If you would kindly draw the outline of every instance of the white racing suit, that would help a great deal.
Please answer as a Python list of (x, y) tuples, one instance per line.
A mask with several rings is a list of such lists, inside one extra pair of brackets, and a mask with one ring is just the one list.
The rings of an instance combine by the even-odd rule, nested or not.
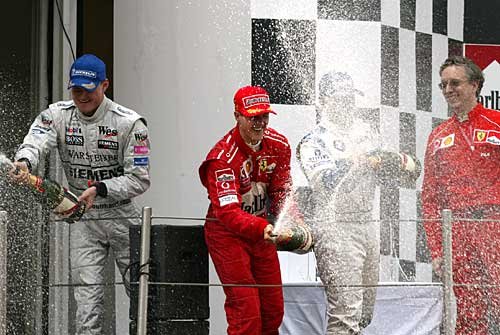
[[(73, 283), (79, 285), (75, 287), (75, 299), (77, 303), (76, 322), (77, 334), (103, 334), (102, 325), (104, 292), (103, 281), (106, 259), (111, 247), (117, 265), (124, 279), (129, 260), (129, 225), (140, 223), (138, 219), (123, 219), (127, 217), (138, 217), (141, 213), (131, 199), (146, 191), (150, 185), (149, 170), (149, 157), (150, 145), (145, 120), (135, 112), (105, 98), (92, 117), (87, 117), (79, 112), (72, 100), (52, 104), (36, 118), (15, 157), (28, 159), (34, 170), (39, 164), (41, 154), (54, 148), (58, 149), (70, 190), (79, 196), (88, 186), (88, 181), (96, 181), (105, 183), (108, 192), (106, 197), (97, 196), (93, 207), (82, 217), (82, 221), (70, 225), (71, 270)], [(86, 221), (93, 218), (109, 218), (109, 220)]]
[[(372, 169), (365, 165), (356, 163), (352, 158), (380, 148), (378, 134), (362, 121), (356, 120), (349, 129), (342, 129), (332, 124), (321, 123), (309, 134), (304, 137), (297, 149), (299, 161), (312, 189), (310, 201), (314, 204), (311, 217), (306, 219), (310, 223), (315, 241), (315, 254), (317, 259), (318, 273), (322, 281), (327, 287), (328, 311), (327, 334), (341, 335), (346, 334), (359, 334), (362, 327), (366, 327), (371, 320), (375, 301), (376, 285), (378, 284), (380, 251), (379, 224), (373, 219), (371, 214), (376, 184), (376, 177)], [(368, 285), (364, 290), (358, 285)], [(355, 284), (359, 287), (344, 287)]]

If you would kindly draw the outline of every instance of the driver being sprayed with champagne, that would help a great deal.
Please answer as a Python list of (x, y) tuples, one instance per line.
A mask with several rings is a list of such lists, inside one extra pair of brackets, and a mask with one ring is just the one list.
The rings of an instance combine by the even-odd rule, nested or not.
[(318, 122), (315, 128), (301, 140), (297, 148), (297, 157), (311, 189), (310, 200), (314, 207), (307, 212), (310, 217), (305, 218), (311, 228), (315, 243), (315, 252), (319, 276), (326, 287), (328, 306), (327, 335), (359, 334), (370, 323), (372, 318), (379, 275), (380, 243), (379, 222), (371, 218), (376, 188), (379, 183), (397, 181), (401, 178), (417, 178), (420, 170), (418, 161), (406, 154), (382, 150), (378, 131), (358, 115), (359, 110), (355, 106), (355, 97), (364, 93), (354, 88), (353, 79), (345, 72), (329, 72), (322, 77), (319, 84)]
[(207, 190), (210, 203), (204, 228), (206, 244), (220, 280), (224, 285), (226, 318), (228, 324), (227, 335), (278, 335), (284, 312), (280, 267), (276, 247), (273, 243), (273, 226), (269, 215), (277, 217), (282, 210), (286, 199), (291, 189), (290, 163), (291, 151), (287, 138), (268, 126), (271, 114), (276, 113), (271, 109), (269, 95), (264, 88), (257, 86), (245, 86), (235, 92), (233, 116), (237, 124), (225, 134), (210, 151), (199, 169), (200, 181)]

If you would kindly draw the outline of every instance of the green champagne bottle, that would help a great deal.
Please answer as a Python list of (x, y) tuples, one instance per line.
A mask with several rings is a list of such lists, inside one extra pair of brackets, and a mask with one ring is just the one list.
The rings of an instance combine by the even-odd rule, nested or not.
[(44, 179), (38, 176), (29, 174), (29, 186), (36, 191), (46, 197), (49, 208), (56, 214), (61, 217), (67, 222), (72, 223), (79, 220), (87, 209), (85, 203), (78, 201), (78, 197), (60, 184), (50, 179)]

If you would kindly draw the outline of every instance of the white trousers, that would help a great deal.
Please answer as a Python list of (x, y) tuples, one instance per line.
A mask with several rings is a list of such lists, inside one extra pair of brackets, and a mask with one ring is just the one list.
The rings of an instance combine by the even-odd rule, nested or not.
[(376, 293), (376, 288), (379, 278), (380, 238), (379, 223), (372, 220), (370, 213), (360, 213), (353, 215), (336, 215), (335, 220), (331, 217), (327, 220), (316, 219), (312, 227), (315, 240), (315, 247), (314, 251), (317, 259), (318, 273), (323, 283), (327, 286), (326, 291), (328, 302), (328, 310), (327, 335), (360, 334), (361, 330), (367, 326), (372, 319)]

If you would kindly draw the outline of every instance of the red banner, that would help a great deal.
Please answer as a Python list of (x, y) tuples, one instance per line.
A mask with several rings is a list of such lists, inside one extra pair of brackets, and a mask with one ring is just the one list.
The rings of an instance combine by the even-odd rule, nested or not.
[(487, 108), (500, 110), (500, 45), (490, 45), (468, 44), (464, 44), (464, 55), (474, 61), (483, 71), (485, 78), (485, 82), (478, 100)]

